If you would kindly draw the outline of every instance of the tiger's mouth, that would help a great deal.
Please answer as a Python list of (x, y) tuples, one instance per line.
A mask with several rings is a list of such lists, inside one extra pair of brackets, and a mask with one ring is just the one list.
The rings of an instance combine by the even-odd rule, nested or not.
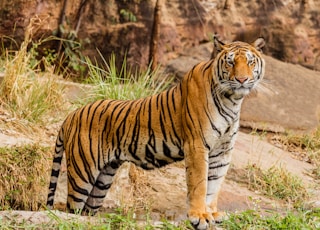
[(241, 95), (243, 96), (247, 95), (251, 92), (252, 88), (253, 87), (248, 87), (241, 85), (243, 86), (241, 86), (232, 90), (235, 92), (233, 93), (237, 95)]
[(254, 87), (254, 82), (244, 83), (243, 84), (239, 83), (234, 84), (234, 82), (231, 82), (230, 85), (230, 87), (233, 92), (233, 94), (237, 95), (241, 96), (239, 95), (245, 96), (249, 94)]

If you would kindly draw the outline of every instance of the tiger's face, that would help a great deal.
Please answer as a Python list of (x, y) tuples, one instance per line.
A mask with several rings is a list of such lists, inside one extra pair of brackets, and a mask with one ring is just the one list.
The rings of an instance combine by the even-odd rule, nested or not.
[(228, 44), (224, 44), (216, 39), (215, 42), (215, 47), (218, 53), (216, 57), (217, 63), (216, 73), (217, 79), (218, 88), (221, 94), (229, 97), (232, 96), (239, 98), (241, 98), (250, 93), (252, 89), (254, 89), (258, 83), (263, 77), (264, 73), (264, 61), (261, 55), (260, 50), (264, 45), (264, 41), (261, 37), (253, 43), (249, 44), (242, 42), (233, 42)]

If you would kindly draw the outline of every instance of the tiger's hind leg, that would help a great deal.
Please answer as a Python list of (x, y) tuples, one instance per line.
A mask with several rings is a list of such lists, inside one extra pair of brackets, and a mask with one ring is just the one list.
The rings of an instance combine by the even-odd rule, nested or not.
[(95, 214), (97, 211), (102, 205), (105, 197), (112, 183), (114, 175), (115, 175), (119, 166), (120, 165), (111, 163), (112, 164), (107, 164), (100, 172), (94, 185), (88, 197), (88, 199), (85, 204), (83, 212), (87, 214)]

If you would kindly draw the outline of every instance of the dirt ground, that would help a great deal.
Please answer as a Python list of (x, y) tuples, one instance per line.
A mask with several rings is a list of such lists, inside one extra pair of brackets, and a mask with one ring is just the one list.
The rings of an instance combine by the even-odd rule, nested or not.
[[(239, 175), (247, 165), (252, 164), (259, 166), (263, 169), (267, 169), (275, 165), (283, 167), (293, 174), (301, 178), (303, 182), (312, 196), (308, 203), (313, 206), (320, 207), (320, 191), (312, 177), (308, 176), (308, 171), (312, 169), (312, 165), (294, 158), (292, 154), (281, 149), (276, 146), (269, 143), (266, 138), (260, 135), (254, 135), (244, 132), (240, 132), (233, 153), (233, 161), (225, 182), (223, 185), (219, 200), (219, 208), (224, 211), (231, 212), (241, 211), (249, 209), (271, 210), (281, 212), (285, 211), (287, 206), (282, 202), (278, 200), (268, 198), (255, 191), (250, 191), (239, 179)], [(157, 221), (164, 217), (169, 220), (176, 221), (186, 219), (186, 213), (187, 209), (186, 200), (186, 188), (183, 162), (179, 162), (157, 170), (147, 171), (137, 168), (128, 163), (124, 164), (119, 171), (100, 211), (105, 212), (120, 206), (124, 209), (134, 208), (137, 218), (145, 212), (146, 208), (151, 211), (151, 216), (154, 221)], [(37, 212), (23, 211), (1, 211), (0, 217), (7, 219), (14, 218), (18, 221), (28, 221), (32, 223), (45, 223), (49, 221), (48, 214), (44, 211)], [(58, 208), (64, 207), (66, 200), (66, 172), (64, 166), (62, 173), (59, 179), (58, 187), (55, 201)], [(1, 133), (0, 138), (0, 143), (7, 145), (11, 145), (31, 142), (27, 137), (17, 137), (15, 133), (10, 135)], [(73, 215), (57, 212), (57, 215), (63, 218), (75, 218)], [(54, 143), (53, 138), (49, 136), (48, 143)]]

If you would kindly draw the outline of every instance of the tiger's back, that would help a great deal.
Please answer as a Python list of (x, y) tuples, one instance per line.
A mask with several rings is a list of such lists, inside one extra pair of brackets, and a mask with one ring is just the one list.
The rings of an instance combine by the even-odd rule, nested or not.
[[(84, 161), (89, 161), (100, 162), (99, 169), (103, 168), (106, 163), (116, 161), (130, 161), (145, 169), (151, 169), (162, 166), (175, 161), (183, 159), (183, 155), (181, 147), (181, 125), (179, 121), (181, 116), (176, 109), (181, 105), (170, 106), (164, 105), (169, 102), (170, 91), (154, 96), (136, 100), (129, 101), (111, 100), (101, 100), (88, 105), (78, 110), (73, 114), (68, 117), (63, 125), (64, 132), (64, 138), (69, 141), (65, 144), (69, 149), (65, 152), (72, 155), (80, 154), (76, 157)], [(74, 150), (74, 146), (82, 146), (83, 151), (90, 154), (90, 159), (80, 158), (83, 156), (78, 149)], [(70, 132), (65, 127), (78, 127), (78, 129)], [(171, 130), (166, 130), (166, 127), (171, 127)], [(176, 99), (180, 95), (175, 95)]]
[(72, 113), (67, 117), (60, 130), (57, 139), (48, 196), (47, 206), (52, 209), (62, 156), (65, 150), (66, 155), (68, 175), (68, 193), (67, 206), (69, 210), (81, 210), (85, 212), (95, 212), (102, 204), (105, 196), (112, 183), (112, 179), (120, 165), (125, 161), (130, 161), (145, 169), (151, 169), (184, 159), (186, 164), (186, 175), (188, 191), (189, 219), (199, 229), (206, 229), (209, 223), (220, 215), (217, 209), (217, 200), (219, 191), (231, 160), (231, 155), (239, 125), (240, 109), (243, 98), (255, 87), (257, 82), (262, 79), (264, 71), (264, 63), (260, 54), (257, 49), (262, 41), (257, 40), (254, 44), (250, 45), (246, 43), (236, 42), (225, 45), (216, 40), (216, 46), (220, 49), (216, 58), (207, 62), (202, 62), (189, 71), (179, 84), (168, 90), (156, 95), (141, 99), (124, 101), (116, 100), (100, 100), (85, 106)]

